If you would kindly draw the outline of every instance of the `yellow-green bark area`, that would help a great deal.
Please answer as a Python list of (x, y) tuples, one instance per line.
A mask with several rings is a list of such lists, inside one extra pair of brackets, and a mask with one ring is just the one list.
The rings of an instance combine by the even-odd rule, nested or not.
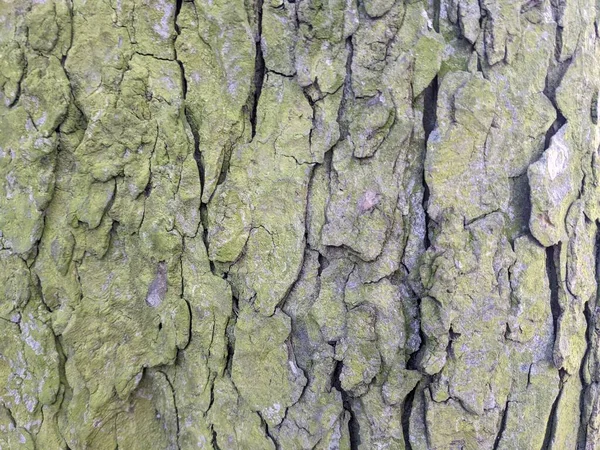
[(594, 1), (415, 0), (0, 0), (0, 448), (33, 450), (264, 449), (423, 450), (600, 449), (600, 347), (597, 303), (600, 202), (598, 103), (600, 76), (599, 6)]

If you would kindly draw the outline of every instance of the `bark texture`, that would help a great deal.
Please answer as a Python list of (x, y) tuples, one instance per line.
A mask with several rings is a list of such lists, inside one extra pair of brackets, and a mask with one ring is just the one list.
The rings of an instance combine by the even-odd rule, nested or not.
[(597, 1), (583, 0), (0, 0), (0, 448), (33, 450), (264, 449), (390, 449), (415, 450), (600, 449), (600, 305), (597, 300), (600, 203), (598, 100), (600, 65)]

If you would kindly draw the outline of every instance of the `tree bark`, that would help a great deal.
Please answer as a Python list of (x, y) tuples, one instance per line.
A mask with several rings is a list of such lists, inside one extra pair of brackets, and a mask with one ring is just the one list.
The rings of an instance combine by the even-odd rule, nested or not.
[(401, 449), (405, 450), (512, 449), (600, 449), (600, 327), (597, 298), (600, 203), (598, 100), (600, 62), (596, 1), (431, 0), (0, 0), (0, 449), (212, 449)]

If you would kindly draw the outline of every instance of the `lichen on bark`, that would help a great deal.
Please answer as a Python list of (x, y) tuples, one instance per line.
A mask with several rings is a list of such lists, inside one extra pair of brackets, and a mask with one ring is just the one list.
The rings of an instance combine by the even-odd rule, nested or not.
[(0, 351), (0, 449), (394, 449), (405, 450), (496, 449), (600, 449), (600, 353), (598, 307), (600, 203), (598, 101), (600, 86), (599, 6), (593, 1), (440, 0), (0, 0)]

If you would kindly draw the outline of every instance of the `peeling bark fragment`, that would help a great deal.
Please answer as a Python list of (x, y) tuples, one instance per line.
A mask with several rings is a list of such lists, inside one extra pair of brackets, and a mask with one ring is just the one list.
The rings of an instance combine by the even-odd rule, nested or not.
[(243, 308), (236, 324), (236, 349), (233, 356), (232, 379), (237, 389), (252, 410), (256, 411), (269, 426), (276, 426), (284, 419), (287, 408), (297, 402), (307, 381), (302, 371), (297, 365), (285, 342), (289, 338), (290, 328), (290, 319), (283, 313), (277, 310), (272, 317), (265, 318), (251, 311), (249, 306)]
[(267, 70), (272, 71), (285, 76), (293, 76), (295, 73), (295, 60), (294, 62), (297, 7), (296, 2), (290, 2), (283, 0), (270, 0), (262, 2), (262, 26), (260, 38), (260, 43), (264, 57)]
[(565, 224), (568, 208), (576, 198), (578, 185), (577, 175), (573, 151), (570, 147), (567, 138), (568, 125), (564, 125), (557, 134), (552, 137), (551, 144), (539, 161), (531, 165), (528, 170), (528, 175), (531, 188), (531, 200), (532, 208), (530, 222), (531, 232), (542, 245), (547, 246), (554, 245), (563, 240), (566, 233)]
[[(428, 212), (436, 221), (443, 213), (443, 208), (452, 208), (470, 221), (496, 210), (505, 208), (508, 198), (508, 181), (499, 160), (488, 159), (486, 150), (488, 134), (494, 120), (497, 98), (493, 85), (479, 74), (475, 75), (462, 72), (454, 72), (446, 75), (440, 87), (438, 113), (438, 126), (429, 136), (427, 153), (425, 163), (425, 176), (431, 195), (428, 205)], [(474, 200), (470, 202), (464, 202), (465, 195)]]
[(26, 61), (22, 51), (17, 42), (10, 40), (4, 44), (1, 49), (0, 76), (0, 83), (2, 87), (0, 92), (4, 106), (10, 106), (16, 101), (19, 94), (20, 84), (23, 74)]

